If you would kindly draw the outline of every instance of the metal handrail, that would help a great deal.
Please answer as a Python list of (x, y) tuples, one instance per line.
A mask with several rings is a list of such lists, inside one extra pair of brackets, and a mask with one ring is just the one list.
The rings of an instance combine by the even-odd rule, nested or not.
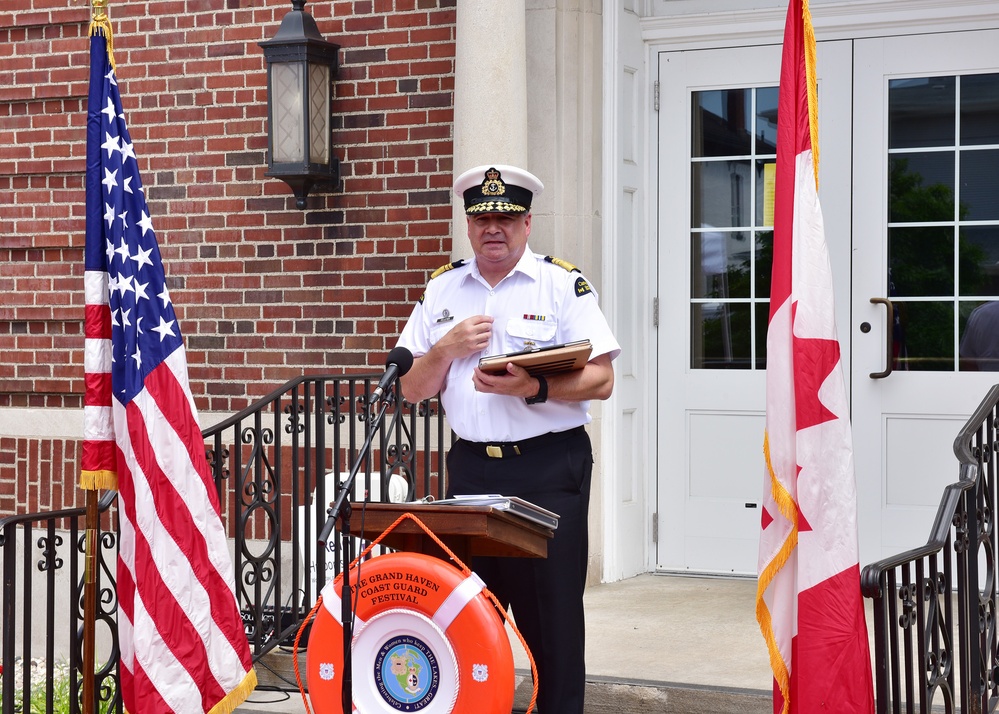
[(959, 468), (959, 481), (945, 487), (943, 495), (930, 530), (930, 535), (924, 545), (903, 552), (880, 560), (866, 566), (861, 573), (861, 588), (864, 596), (873, 599), (881, 597), (880, 575), (885, 571), (890, 570), (915, 560), (940, 552), (947, 544), (953, 525), (953, 519), (963, 495), (977, 484), (977, 465), (961, 464)]

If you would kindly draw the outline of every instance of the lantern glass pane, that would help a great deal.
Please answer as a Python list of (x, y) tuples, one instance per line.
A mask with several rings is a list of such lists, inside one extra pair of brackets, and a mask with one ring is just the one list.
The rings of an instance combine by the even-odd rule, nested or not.
[(276, 63), (271, 65), (271, 76), (272, 88), (271, 99), (272, 163), (305, 163), (304, 98), (302, 94), (304, 63)]
[(330, 160), (330, 70), (329, 66), (312, 63), (309, 67), (310, 115), (310, 159), (311, 163), (328, 164)]

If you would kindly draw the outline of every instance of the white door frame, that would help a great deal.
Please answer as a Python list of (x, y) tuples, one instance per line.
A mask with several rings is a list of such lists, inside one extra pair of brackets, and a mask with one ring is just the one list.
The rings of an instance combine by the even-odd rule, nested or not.
[(615, 61), (604, 62), (603, 143), (603, 220), (602, 243), (604, 293), (601, 297), (623, 351), (615, 363), (615, 391), (606, 409), (601, 450), (610, 468), (602, 469), (601, 507), (603, 564), (601, 578), (609, 583), (650, 570), (652, 537), (650, 508), (654, 503), (656, 463), (654, 403), (648, 396), (656, 390), (653, 314), (652, 300), (656, 259), (656, 243), (648, 240), (647, 179), (650, 132), (648, 122), (652, 103), (639, 16), (619, 0), (604, 4), (603, 39), (605, 54)]
[[(621, 212), (625, 187), (616, 169), (624, 154), (619, 143), (620, 126), (614, 118), (621, 83), (618, 58), (622, 42), (630, 41), (634, 32), (622, 31), (622, 13), (669, 7), (676, 8), (676, 14), (639, 18), (645, 70), (655, 66), (659, 52), (681, 49), (733, 47), (781, 42), (787, 4), (781, 2), (769, 9), (752, 9), (749, 0), (744, 10), (732, 10), (732, 3), (719, 0), (679, 0), (674, 3), (652, 3), (633, 0), (609, 0), (603, 5), (604, 93), (603, 164), (607, 169), (602, 187), (604, 222), (602, 236), (604, 300), (619, 311), (630, 302), (636, 280), (650, 303), (655, 296), (655, 279), (640, 269), (629, 275), (620, 266), (624, 255), (655, 258), (656, 204), (646, 200), (640, 228), (631, 236), (614, 236), (616, 218)], [(636, 337), (631, 344), (622, 343), (622, 348), (636, 350), (635, 361), (641, 387), (641, 404), (626, 407), (640, 409), (645, 416), (647, 447), (635, 471), (635, 454), (616, 447), (614, 440), (624, 421), (618, 395), (613, 396), (604, 409), (603, 451), (607, 464), (601, 498), (603, 579), (610, 582), (632, 574), (633, 552), (642, 553), (646, 570), (653, 570), (652, 525), (658, 474), (654, 439), (647, 435), (656, 431), (657, 412), (655, 371), (657, 363), (655, 328), (645, 321), (646, 338)], [(810, 6), (818, 40), (849, 39), (999, 27), (999, 4), (992, 0), (954, 0), (945, 4), (935, 0), (878, 0), (866, 3), (813, 1)], [(615, 527), (631, 518), (636, 504), (622, 501), (615, 480), (625, 470), (633, 470), (640, 482), (638, 491), (647, 495), (644, 505), (644, 536), (619, 537)], [(657, 196), (658, 187), (653, 157), (657, 155), (655, 123), (650, 101), (637, 128), (643, 130), (647, 149), (637, 169), (644, 182), (636, 188), (641, 196)], [(624, 250), (618, 239), (639, 241)], [(651, 80), (647, 80), (646, 90), (652, 93)], [(614, 328), (621, 331), (614, 316)]]

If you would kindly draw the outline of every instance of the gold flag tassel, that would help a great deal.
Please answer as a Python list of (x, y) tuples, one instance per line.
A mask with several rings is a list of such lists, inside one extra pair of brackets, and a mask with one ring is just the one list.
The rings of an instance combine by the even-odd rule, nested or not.
[(108, 57), (113, 71), (116, 67), (113, 50), (113, 34), (110, 19), (107, 13), (109, 0), (91, 0), (92, 6), (92, 18), (90, 23), (88, 36), (103, 35), (106, 40)]

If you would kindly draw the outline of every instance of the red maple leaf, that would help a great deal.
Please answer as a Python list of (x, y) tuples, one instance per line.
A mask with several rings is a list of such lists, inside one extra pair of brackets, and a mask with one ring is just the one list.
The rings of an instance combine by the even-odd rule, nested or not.
[[(831, 339), (799, 337), (792, 328), (793, 378), (794, 384), (796, 419), (796, 430), (798, 431), (838, 418), (820, 402), (818, 391), (840, 360), (840, 346), (838, 340)], [(792, 326), (795, 319), (797, 303), (792, 306)]]
[[(837, 339), (809, 338), (797, 336), (792, 326), (793, 379), (794, 383), (796, 422), (796, 430), (803, 430), (838, 418), (821, 402), (818, 391), (840, 360), (840, 346)], [(798, 503), (798, 532), (811, 530), (811, 526), (801, 511)], [(792, 307), (792, 325), (796, 314), (797, 302)]]

